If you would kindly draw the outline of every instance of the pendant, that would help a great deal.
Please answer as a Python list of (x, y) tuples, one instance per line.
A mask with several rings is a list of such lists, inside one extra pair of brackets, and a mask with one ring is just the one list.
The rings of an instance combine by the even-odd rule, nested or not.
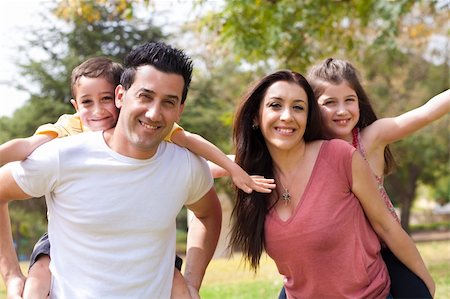
[(291, 198), (291, 196), (288, 190), (286, 188), (282, 195), (282, 199), (285, 203), (286, 204), (290, 202)]

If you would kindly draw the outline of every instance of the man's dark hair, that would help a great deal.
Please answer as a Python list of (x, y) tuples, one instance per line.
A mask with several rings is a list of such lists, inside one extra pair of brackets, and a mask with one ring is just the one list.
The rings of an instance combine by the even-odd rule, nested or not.
[(186, 55), (182, 50), (174, 48), (162, 42), (150, 42), (138, 46), (131, 51), (126, 57), (124, 61), (125, 70), (122, 75), (121, 80), (121, 84), (126, 90), (130, 88), (134, 81), (137, 68), (146, 65), (150, 65), (154, 67), (158, 70), (167, 73), (177, 74), (182, 76), (184, 80), (184, 85), (181, 103), (185, 101), (191, 80), (193, 65), (191, 58)]

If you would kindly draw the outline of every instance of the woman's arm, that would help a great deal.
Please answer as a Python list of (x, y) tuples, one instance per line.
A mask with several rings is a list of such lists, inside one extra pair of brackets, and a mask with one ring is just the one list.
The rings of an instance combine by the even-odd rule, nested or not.
[(26, 159), (36, 148), (45, 143), (55, 138), (49, 134), (38, 134), (30, 137), (24, 138), (19, 138), (11, 140), (5, 143), (0, 145), (0, 165), (15, 161), (20, 161)]
[(366, 161), (361, 156), (356, 150), (352, 159), (352, 172), (353, 182), (352, 191), (359, 200), (372, 226), (376, 232), (400, 261), (424, 281), (432, 295), (434, 295), (435, 289), (435, 284), (424, 263), (413, 241), (394, 218), (390, 214), (379, 192), (373, 175)]

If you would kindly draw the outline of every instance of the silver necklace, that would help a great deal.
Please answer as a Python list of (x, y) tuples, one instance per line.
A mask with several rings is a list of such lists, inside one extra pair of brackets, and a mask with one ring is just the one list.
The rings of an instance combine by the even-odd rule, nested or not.
[(281, 198), (280, 199), (286, 204), (288, 204), (291, 200), (291, 195), (289, 191), (283, 184), (280, 179), (280, 185), (281, 183), (283, 190), (284, 188), (284, 192), (281, 194)]

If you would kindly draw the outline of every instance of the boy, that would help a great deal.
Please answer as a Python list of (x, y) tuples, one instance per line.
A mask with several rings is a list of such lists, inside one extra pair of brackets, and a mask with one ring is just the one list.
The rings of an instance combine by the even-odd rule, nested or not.
[[(0, 165), (13, 161), (25, 159), (37, 147), (57, 137), (63, 137), (88, 131), (94, 131), (105, 130), (115, 126), (118, 117), (119, 111), (115, 105), (115, 88), (119, 83), (123, 69), (121, 65), (103, 57), (97, 57), (86, 60), (72, 71), (71, 87), (73, 96), (71, 102), (77, 112), (73, 115), (62, 115), (55, 124), (49, 124), (39, 127), (34, 136), (12, 140), (0, 146)], [(199, 136), (185, 132), (180, 126), (174, 126), (166, 140), (187, 148), (196, 153), (222, 166), (230, 172), (236, 185), (246, 192), (251, 192), (253, 189), (260, 192), (269, 192), (261, 181), (253, 181), (239, 166), (231, 161), (216, 147)], [(36, 246), (32, 256), (28, 278), (24, 290), (24, 298), (46, 298), (50, 288), (51, 275), (49, 269), (49, 243), (45, 235)], [(184, 294), (188, 294), (184, 281), (179, 271), (175, 270), (172, 293), (172, 297), (180, 298)], [(182, 264), (178, 263), (178, 270)]]

